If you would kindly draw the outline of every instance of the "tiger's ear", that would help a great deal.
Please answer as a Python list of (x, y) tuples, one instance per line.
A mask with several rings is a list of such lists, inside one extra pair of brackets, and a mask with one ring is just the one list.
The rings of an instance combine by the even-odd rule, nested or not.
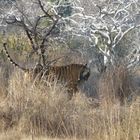
[(85, 69), (89, 68), (88, 63), (84, 64), (83, 65)]

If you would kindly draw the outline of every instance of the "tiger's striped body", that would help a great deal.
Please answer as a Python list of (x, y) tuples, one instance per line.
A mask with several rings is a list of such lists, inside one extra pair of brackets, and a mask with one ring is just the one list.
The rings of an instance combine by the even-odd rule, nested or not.
[(8, 52), (6, 46), (6, 44), (3, 45), (6, 54), (8, 58), (11, 63), (25, 72), (26, 77), (30, 77), (32, 78), (29, 78), (34, 80), (37, 76), (39, 79), (44, 78), (48, 81), (50, 82), (56, 80), (59, 82), (59, 81), (64, 84), (65, 84), (68, 89), (71, 93), (75, 93), (78, 89), (77, 86), (87, 80), (89, 80), (88, 79), (90, 75), (90, 70), (91, 69), (87, 68), (87, 65), (79, 64), (73, 64), (62, 66), (46, 66), (44, 69), (43, 66), (40, 64), (38, 64), (33, 68), (32, 69), (24, 68), (20, 66), (16, 63), (13, 61)]
[(71, 65), (59, 66), (51, 66), (47, 68), (47, 71), (46, 69), (44, 73), (43, 71), (43, 75), (48, 81), (52, 81), (57, 80), (59, 83), (59, 81), (64, 84), (65, 84), (67, 88), (68, 86), (69, 91), (74, 92), (76, 92), (78, 90), (77, 87), (79, 85), (85, 81), (88, 80), (90, 74), (89, 69), (85, 66), (87, 65), (77, 64), (69, 64)]

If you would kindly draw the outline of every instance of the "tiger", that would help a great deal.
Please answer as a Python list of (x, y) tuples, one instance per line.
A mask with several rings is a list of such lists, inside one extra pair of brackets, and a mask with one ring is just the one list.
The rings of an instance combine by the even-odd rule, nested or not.
[(71, 95), (72, 98), (73, 94), (77, 92), (78, 90), (78, 85), (82, 84), (85, 81), (87, 81), (90, 75), (90, 68), (86, 65), (88, 64), (72, 64), (60, 66), (54, 66), (50, 65), (43, 67), (43, 65), (41, 64), (36, 64), (34, 68), (25, 68), (21, 66), (15, 62), (14, 61), (9, 54), (7, 49), (7, 45), (8, 44), (4, 43), (3, 46), (5, 53), (7, 57), (11, 64), (12, 64), (20, 69), (25, 72), (25, 76), (27, 77), (31, 77), (32, 80), (36, 79), (37, 76), (39, 80), (40, 80), (45, 77), (45, 81), (46, 80), (50, 82), (54, 80), (58, 80), (56, 81), (63, 83), (67, 87), (68, 91)]

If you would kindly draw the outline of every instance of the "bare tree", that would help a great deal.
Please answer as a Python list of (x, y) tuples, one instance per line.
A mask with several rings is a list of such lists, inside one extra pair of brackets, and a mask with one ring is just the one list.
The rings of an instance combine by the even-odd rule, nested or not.
[[(84, 0), (77, 0), (76, 2), (75, 0), (75, 5), (79, 10), (79, 12), (73, 15), (70, 20), (71, 22), (71, 28), (66, 28), (69, 29), (69, 33), (72, 33), (73, 36), (82, 36), (86, 38), (91, 42), (91, 46), (99, 53), (99, 59), (101, 58), (101, 62), (97, 61), (102, 65), (102, 70), (105, 65), (113, 65), (118, 63), (118, 58), (116, 50), (117, 50), (118, 45), (124, 38), (128, 33), (135, 29), (139, 30), (140, 24), (140, 10), (139, 12), (140, 6), (140, 1), (138, 0), (121, 0), (123, 1), (117, 0), (109, 0), (103, 1), (103, 3), (95, 1), (91, 1), (91, 0), (86, 1), (88, 8), (83, 5)], [(134, 46), (130, 48), (130, 52), (127, 57), (126, 55), (127, 65), (128, 67), (132, 67), (135, 65), (139, 64), (140, 60), (140, 48), (136, 46)], [(90, 13), (88, 9), (92, 9)], [(100, 57), (101, 55), (104, 57)], [(77, 17), (79, 18), (74, 18)]]
[[(43, 65), (45, 65), (45, 52), (48, 45), (49, 39), (64, 40), (66, 44), (68, 38), (84, 38), (90, 42), (90, 47), (88, 48), (93, 48), (94, 51), (97, 52), (98, 61), (97, 62), (100, 71), (103, 72), (107, 65), (113, 65), (118, 63), (118, 59), (117, 50), (119, 44), (129, 32), (140, 27), (140, 10), (139, 12), (140, 7), (139, 0), (105, 0), (95, 1), (87, 0), (85, 5), (85, 1), (81, 0), (69, 0), (72, 6), (72, 13), (68, 16), (62, 16), (63, 14), (57, 9), (61, 9), (60, 6), (62, 1), (56, 1), (53, 3), (43, 0), (34, 0), (26, 1), (21, 0), (14, 3), (13, 6), (14, 8), (10, 14), (8, 11), (9, 16), (7, 20), (6, 20), (8, 24), (15, 24), (22, 27), (26, 33), (31, 45), (34, 52), (38, 53), (42, 61)], [(130, 47), (130, 53), (125, 57), (128, 63), (128, 67), (132, 67), (135, 65), (139, 64), (140, 58), (140, 53), (139, 55), (140, 48), (136, 46)], [(85, 49), (80, 53), (84, 53)], [(91, 8), (86, 8), (89, 6)], [(90, 9), (90, 11), (87, 10)]]
[(20, 0), (22, 1), (17, 1), (13, 2), (11, 13), (7, 12), (5, 15), (5, 20), (8, 25), (10, 24), (13, 25), (21, 27), (26, 34), (30, 42), (32, 49), (31, 56), (33, 53), (37, 53), (39, 57), (39, 64), (42, 59), (42, 63), (44, 67), (45, 66), (47, 62), (45, 61), (47, 61), (45, 53), (46, 49), (47, 50), (49, 39), (55, 38), (58, 37), (59, 33), (60, 32), (59, 27), (61, 23), (60, 20), (63, 17), (59, 14), (60, 10), (57, 8), (61, 6), (61, 2), (57, 2), (51, 3), (53, 2), (47, 2), (44, 0), (32, 0), (28, 1)]

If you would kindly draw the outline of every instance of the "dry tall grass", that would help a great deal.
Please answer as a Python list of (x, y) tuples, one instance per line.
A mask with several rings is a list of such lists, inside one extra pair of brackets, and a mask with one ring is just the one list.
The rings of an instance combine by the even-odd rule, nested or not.
[[(108, 72), (102, 77), (101, 84), (99, 84), (99, 92), (108, 97), (109, 98), (102, 98), (97, 102), (88, 98), (81, 93), (77, 93), (72, 99), (73, 100), (68, 100), (67, 95), (66, 88), (56, 82), (48, 84), (48, 86), (37, 85), (29, 81), (25, 81), (23, 77), (21, 72), (16, 72), (10, 77), (6, 91), (7, 91), (6, 96), (2, 96), (0, 100), (0, 130), (1, 132), (0, 139), (6, 140), (33, 139), (45, 140), (58, 139), (68, 139), (66, 140), (75, 139), (75, 140), (80, 139), (110, 140), (139, 140), (140, 130), (140, 97), (138, 97), (133, 101), (129, 104), (123, 103), (123, 105), (119, 103), (121, 101), (118, 99), (124, 97), (128, 95), (121, 96), (125, 94), (116, 94), (121, 90), (122, 93), (127, 93), (129, 84), (126, 77), (129, 76), (125, 73), (126, 69), (122, 67), (118, 67), (118, 69), (113, 69), (114, 73)], [(112, 99), (114, 93), (118, 98), (116, 98), (112, 101), (108, 102), (108, 99)], [(6, 94), (4, 92), (0, 94)]]
[(119, 64), (121, 65), (113, 66), (109, 69), (103, 74), (101, 80), (100, 78), (99, 87), (99, 95), (103, 97), (101, 97), (104, 102), (105, 99), (105, 102), (113, 103), (117, 101), (117, 100), (122, 104), (132, 99), (131, 98), (133, 93), (134, 87), (133, 89), (132, 72), (129, 70), (128, 70), (125, 64)]

